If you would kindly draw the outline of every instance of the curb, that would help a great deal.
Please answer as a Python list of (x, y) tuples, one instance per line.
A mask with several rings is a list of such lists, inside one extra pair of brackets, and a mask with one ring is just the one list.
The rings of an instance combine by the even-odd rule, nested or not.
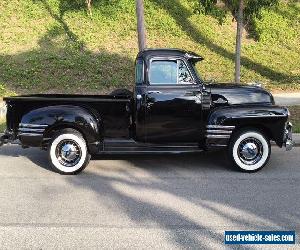
[(0, 118), (2, 118), (6, 116), (7, 109), (5, 103), (5, 102), (0, 101)]

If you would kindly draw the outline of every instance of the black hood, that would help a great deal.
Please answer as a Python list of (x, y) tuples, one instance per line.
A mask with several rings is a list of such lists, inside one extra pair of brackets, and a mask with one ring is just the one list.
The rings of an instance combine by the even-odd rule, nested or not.
[(244, 85), (232, 84), (210, 84), (206, 85), (207, 89), (211, 91), (213, 103), (222, 105), (227, 104), (231, 105), (238, 104), (252, 104), (257, 103), (274, 104), (274, 99), (272, 94), (260, 87)]

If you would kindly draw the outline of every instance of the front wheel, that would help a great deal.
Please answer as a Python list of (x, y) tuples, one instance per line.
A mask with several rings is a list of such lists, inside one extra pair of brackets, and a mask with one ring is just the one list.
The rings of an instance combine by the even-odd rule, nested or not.
[(233, 163), (240, 171), (247, 172), (255, 172), (261, 169), (266, 165), (269, 160), (271, 152), (271, 148), (270, 141), (260, 132), (255, 130), (251, 130), (243, 130), (234, 134), (230, 142), (228, 150), (229, 157)]
[(50, 160), (53, 169), (57, 172), (64, 174), (76, 174), (82, 171), (88, 164), (91, 156), (90, 155), (87, 148), (86, 142), (82, 135), (78, 131), (71, 129), (65, 129), (58, 132), (53, 138), (48, 149), (49, 160)]

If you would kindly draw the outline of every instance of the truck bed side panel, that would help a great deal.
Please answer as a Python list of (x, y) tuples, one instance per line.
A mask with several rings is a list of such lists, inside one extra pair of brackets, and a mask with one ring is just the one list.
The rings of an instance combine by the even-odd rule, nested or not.
[(44, 95), (42, 96), (29, 96), (19, 97), (5, 98), (8, 108), (7, 120), (8, 128), (16, 132), (23, 116), (29, 112), (36, 109), (49, 106), (62, 105), (73, 105), (82, 107), (89, 110), (93, 113), (97, 113), (103, 122), (103, 136), (106, 138), (129, 138), (129, 131), (131, 116), (131, 100), (127, 98), (110, 98), (110, 96), (74, 96)]

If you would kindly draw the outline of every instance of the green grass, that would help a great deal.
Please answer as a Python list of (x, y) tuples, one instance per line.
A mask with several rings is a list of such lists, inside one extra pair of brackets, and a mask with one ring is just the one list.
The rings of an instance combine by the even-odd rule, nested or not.
[(291, 121), (293, 125), (293, 132), (296, 133), (300, 133), (300, 106), (293, 106), (289, 107), (289, 110), (291, 114)]
[[(133, 0), (106, 0), (94, 2), (92, 17), (88, 16), (82, 0), (14, 0), (0, 2), (0, 96), (25, 93), (94, 93), (107, 92), (114, 88), (129, 88), (133, 87), (134, 72), (133, 67), (135, 57), (137, 53), (135, 7)], [(212, 17), (194, 13), (189, 0), (150, 0), (145, 2), (146, 21), (148, 36), (148, 47), (175, 47), (194, 51), (205, 57), (205, 61), (197, 66), (204, 79), (213, 79), (217, 81), (227, 82), (233, 80), (234, 60), (235, 27), (229, 15), (223, 25), (219, 25), (217, 20)], [(300, 37), (300, 3), (287, 4), (284, 0), (278, 7), (263, 11), (261, 20), (254, 20), (255, 34), (259, 41), (250, 38), (245, 34), (243, 46), (242, 71), (242, 82), (261, 81), (267, 88), (275, 90), (300, 90), (300, 49), (299, 45)]]

